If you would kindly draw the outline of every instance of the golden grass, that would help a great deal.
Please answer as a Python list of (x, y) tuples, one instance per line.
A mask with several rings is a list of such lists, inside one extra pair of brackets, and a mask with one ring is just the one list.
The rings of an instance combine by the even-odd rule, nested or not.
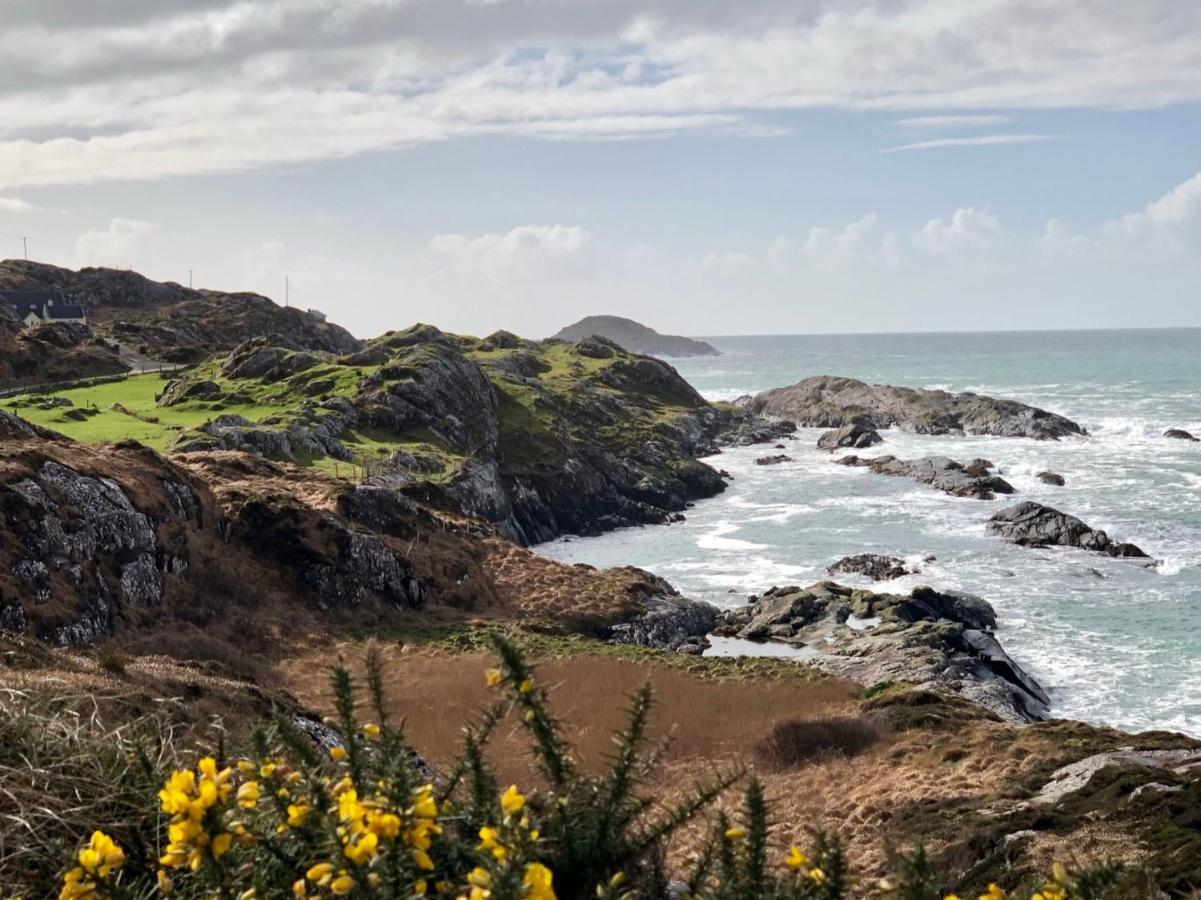
[[(649, 679), (653, 684), (656, 701), (650, 732), (653, 741), (674, 735), (668, 761), (737, 762), (750, 755), (753, 744), (782, 719), (813, 719), (854, 712), (856, 687), (834, 679), (811, 682), (710, 681), (681, 670), (586, 654), (567, 659), (546, 660), (537, 665), (540, 682), (552, 687), (551, 702), (586, 770), (595, 771), (604, 766), (613, 734), (624, 724), (624, 698)], [(484, 685), (484, 673), (495, 661), (486, 654), (452, 654), (436, 648), (381, 648), (391, 714), (405, 717), (410, 743), (437, 765), (451, 760), (460, 749), (460, 727), (469, 717), (494, 699)], [(332, 704), (324, 655), (291, 660), (280, 665), (289, 691), (328, 712)], [(524, 733), (505, 724), (494, 739), (492, 757), (504, 779), (528, 785), (533, 777)], [(359, 671), (361, 648), (343, 644), (342, 653), (353, 670)]]

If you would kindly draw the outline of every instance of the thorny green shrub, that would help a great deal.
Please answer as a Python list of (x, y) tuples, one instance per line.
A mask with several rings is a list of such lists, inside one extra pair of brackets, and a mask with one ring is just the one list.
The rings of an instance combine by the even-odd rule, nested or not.
[[(369, 650), (365, 675), (373, 720), (359, 721), (351, 675), (339, 665), (332, 676), (340, 741), (323, 753), (282, 719), (256, 735), (246, 756), (226, 759), (222, 750), (181, 768), (158, 767), (156, 808), (129, 811), (136, 830), (124, 829), (117, 839), (99, 828), (75, 854), (60, 883), (60, 900), (136, 900), (158, 896), (183, 898), (348, 898), (362, 900), (433, 897), (481, 900), (690, 897), (699, 900), (838, 900), (850, 896), (854, 882), (839, 841), (817, 832), (810, 853), (772, 846), (768, 804), (757, 781), (750, 780), (738, 818), (713, 815), (708, 841), (673, 884), (666, 871), (667, 846), (683, 825), (708, 812), (716, 798), (742, 776), (740, 771), (716, 772), (681, 801), (664, 809), (653, 801), (653, 775), (666, 747), (648, 746), (647, 725), (653, 697), (649, 684), (633, 694), (606, 773), (591, 777), (580, 770), (534, 670), (512, 644), (498, 635), (494, 641), (500, 664), (484, 676), (498, 697), (463, 733), (463, 752), (443, 779), (430, 782), (407, 745), (401, 725), (387, 717), (380, 660)], [(524, 793), (514, 785), (501, 789), (483, 752), (496, 725), (512, 714), (526, 732), (545, 788)], [(1096, 900), (1115, 882), (1115, 866), (1073, 873), (1059, 866), (1033, 900)], [(946, 900), (921, 850), (899, 858), (896, 880), (871, 886), (900, 900)], [(136, 755), (149, 770), (166, 756)], [(982, 900), (1000, 900), (1005, 893), (994, 884)]]

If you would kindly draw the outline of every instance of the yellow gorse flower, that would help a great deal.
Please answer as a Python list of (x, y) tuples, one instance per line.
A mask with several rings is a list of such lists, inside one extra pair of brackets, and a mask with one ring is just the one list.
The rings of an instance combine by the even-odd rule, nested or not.
[(524, 896), (533, 900), (555, 900), (556, 896), (552, 886), (553, 876), (551, 870), (541, 863), (534, 862), (527, 865), (524, 872), (522, 881), (525, 889)]
[(797, 871), (807, 863), (807, 856), (795, 845), (791, 847), (790, 852), (784, 861), (787, 866)]
[(525, 804), (525, 798), (518, 790), (515, 785), (511, 785), (501, 797), (501, 805), (504, 812), (511, 815), (518, 812), (524, 808)]
[(500, 684), (503, 679), (502, 673), (500, 669), (493, 668), (487, 670), (485, 673), (485, 682), (488, 687), (495, 687)]

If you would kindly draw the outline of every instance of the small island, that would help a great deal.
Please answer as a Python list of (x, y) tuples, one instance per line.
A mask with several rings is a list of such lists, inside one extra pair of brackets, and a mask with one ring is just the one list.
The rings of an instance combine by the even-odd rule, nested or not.
[(628, 351), (646, 355), (673, 357), (719, 356), (721, 352), (706, 342), (682, 336), (661, 334), (649, 327), (627, 318), (609, 315), (586, 316), (556, 333), (552, 338), (569, 341), (577, 341), (587, 337), (598, 336), (609, 339)]

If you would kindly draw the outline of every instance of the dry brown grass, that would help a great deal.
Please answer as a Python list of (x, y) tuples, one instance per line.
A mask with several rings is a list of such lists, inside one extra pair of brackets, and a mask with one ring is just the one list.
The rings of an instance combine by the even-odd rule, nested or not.
[[(595, 771), (602, 767), (613, 735), (624, 723), (623, 699), (649, 679), (654, 686), (656, 705), (651, 720), (652, 741), (674, 735), (668, 761), (682, 763), (736, 762), (748, 755), (752, 744), (784, 719), (817, 719), (845, 713), (854, 708), (854, 686), (842, 681), (714, 682), (680, 670), (591, 655), (581, 655), (570, 659), (542, 661), (538, 666), (539, 681), (552, 687), (552, 707), (563, 723), (585, 769)], [(437, 765), (452, 759), (460, 749), (460, 728), (468, 718), (492, 700), (482, 673), (495, 662), (485, 654), (456, 654), (429, 648), (392, 647), (382, 648), (390, 712), (407, 718), (407, 733), (413, 746)], [(285, 683), (291, 692), (328, 711), (332, 705), (328, 682), (328, 655), (298, 658), (282, 665)], [(505, 780), (529, 784), (533, 776), (524, 733), (505, 725), (494, 739), (491, 756)], [(345, 645), (340, 649), (352, 668), (358, 670), (361, 648)]]

